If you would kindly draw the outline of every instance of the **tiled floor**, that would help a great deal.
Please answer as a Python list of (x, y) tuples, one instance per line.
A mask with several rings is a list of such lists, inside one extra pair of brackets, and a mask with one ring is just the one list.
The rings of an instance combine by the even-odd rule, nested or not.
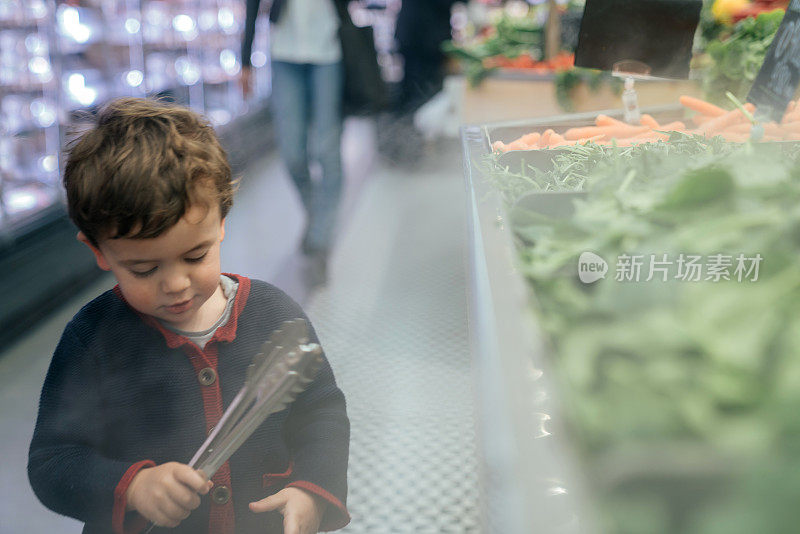
[[(344, 532), (478, 532), (478, 501), (471, 365), (467, 341), (464, 251), (465, 229), (463, 188), (460, 157), (456, 145), (445, 143), (435, 150), (429, 150), (413, 171), (387, 167), (376, 158), (371, 122), (349, 122), (343, 146), (347, 187), (342, 206), (340, 238), (332, 258), (328, 286), (310, 292), (300, 277), (304, 261), (295, 251), (303, 223), (300, 205), (282, 167), (273, 155), (250, 165), (227, 223), (223, 254), (223, 269), (273, 282), (302, 303), (315, 326), (347, 399), (352, 428), (349, 506), (353, 521)], [(83, 303), (114, 282), (107, 277), (68, 303), (0, 356), (0, 449), (4, 455), (0, 476), (0, 533), (80, 533), (79, 523), (51, 513), (37, 502), (28, 484), (25, 467), (41, 383), (53, 349), (66, 322)]]
[(451, 149), (435, 154), (412, 174), (401, 169), (383, 169), (370, 181), (339, 245), (331, 269), (333, 283), (313, 295), (306, 308), (327, 351), (338, 380), (347, 396), (352, 427), (349, 507), (353, 522), (344, 532), (371, 534), (403, 532), (414, 533), (478, 533), (478, 486), (471, 362), (468, 349), (465, 283), (465, 215), (458, 152)]

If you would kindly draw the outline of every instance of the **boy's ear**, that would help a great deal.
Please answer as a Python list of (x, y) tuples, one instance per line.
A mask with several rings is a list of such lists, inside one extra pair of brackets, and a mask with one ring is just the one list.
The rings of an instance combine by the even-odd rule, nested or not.
[(97, 264), (99, 268), (105, 271), (110, 271), (111, 269), (110, 265), (99, 248), (94, 245), (83, 232), (79, 231), (77, 235), (77, 240), (83, 243), (90, 248), (92, 252), (95, 256)]
[(225, 234), (225, 219), (223, 218), (221, 222), (221, 229), (220, 236), (220, 240), (221, 242), (224, 238)]

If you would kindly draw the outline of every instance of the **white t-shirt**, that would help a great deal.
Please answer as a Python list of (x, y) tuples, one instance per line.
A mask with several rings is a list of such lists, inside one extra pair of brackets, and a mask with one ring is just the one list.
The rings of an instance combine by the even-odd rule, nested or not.
[(212, 327), (203, 331), (195, 332), (186, 331), (175, 328), (161, 320), (161, 324), (170, 330), (182, 336), (186, 337), (195, 343), (203, 350), (206, 344), (213, 336), (218, 328), (226, 324), (231, 316), (235, 297), (238, 291), (239, 283), (233, 279), (221, 274), (220, 281), (224, 295), (227, 300), (226, 307), (222, 314)]
[(341, 45), (338, 37), (339, 19), (333, 0), (287, 0), (277, 23), (270, 27), (271, 43), (271, 56), (273, 60), (296, 63), (306, 63), (327, 64), (341, 61)]

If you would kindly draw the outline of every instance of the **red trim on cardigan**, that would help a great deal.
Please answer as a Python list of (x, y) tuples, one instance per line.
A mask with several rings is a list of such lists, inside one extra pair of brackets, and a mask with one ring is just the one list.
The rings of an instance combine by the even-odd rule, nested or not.
[[(236, 337), (238, 318), (245, 306), (249, 296), (251, 285), (251, 280), (245, 276), (229, 273), (220, 273), (237, 281), (239, 285), (237, 291), (233, 308), (231, 312), (231, 316), (225, 325), (220, 326), (208, 343), (215, 341), (232, 342)], [(177, 348), (188, 343), (192, 343), (189, 339), (170, 330), (154, 317), (140, 312), (131, 306), (125, 298), (118, 284), (113, 289), (114, 294), (139, 315), (145, 323), (162, 333), (169, 348)]]
[(268, 473), (263, 475), (262, 480), (262, 488), (266, 488), (288, 478), (292, 473), (294, 464), (291, 460), (287, 469), (284, 473)]
[(115, 534), (134, 534), (139, 532), (147, 526), (147, 521), (144, 517), (137, 513), (135, 518), (130, 520), (127, 526), (125, 524), (125, 519), (127, 504), (127, 498), (126, 493), (129, 486), (136, 474), (143, 468), (156, 466), (155, 462), (148, 460), (142, 460), (134, 464), (126, 471), (116, 487), (114, 491), (114, 504), (112, 512), (112, 527)]
[[(161, 332), (169, 348), (183, 347), (197, 376), (203, 368), (210, 368), (217, 372), (218, 366), (218, 350), (215, 341), (228, 342), (235, 340), (239, 316), (242, 312), (248, 299), (251, 286), (250, 279), (240, 275), (221, 273), (237, 281), (239, 285), (229, 320), (218, 328), (203, 350), (189, 339), (170, 330), (154, 317), (134, 310), (144, 322)], [(209, 518), (209, 534), (233, 534), (235, 527), (235, 517), (233, 505), (233, 490), (229, 463), (225, 462), (218, 470), (211, 479), (216, 486), (227, 486), (231, 491), (231, 498), (225, 505), (217, 505), (212, 502)], [(219, 375), (209, 386), (200, 386), (207, 433), (219, 422), (224, 412), (223, 407)], [(117, 284), (113, 292), (129, 306)]]
[[(231, 474), (229, 462), (226, 461), (217, 471), (211, 479), (216, 487), (226, 485), (231, 491), (231, 499), (224, 505), (211, 504), (208, 532), (212, 534), (233, 534), (234, 528), (233, 489), (231, 483)], [(224, 412), (220, 384), (220, 379), (218, 375), (213, 383), (206, 386), (200, 385), (206, 426), (206, 434), (210, 433), (212, 427), (219, 423)], [(204, 351), (193, 343), (188, 343), (184, 347), (197, 376), (203, 368), (212, 368), (216, 373), (218, 366), (218, 350), (216, 345), (209, 342)]]
[(351, 519), (345, 506), (333, 495), (324, 489), (310, 482), (301, 480), (292, 482), (285, 487), (296, 487), (307, 491), (323, 498), (335, 506), (341, 513), (329, 519), (328, 514), (323, 514), (323, 520), (319, 528), (320, 531), (331, 531), (340, 529), (347, 525)]

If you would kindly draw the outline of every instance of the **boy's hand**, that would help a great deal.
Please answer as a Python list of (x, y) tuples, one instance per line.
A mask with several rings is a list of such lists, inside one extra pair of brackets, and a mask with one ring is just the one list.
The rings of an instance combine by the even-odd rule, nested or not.
[(313, 534), (317, 533), (326, 505), (325, 501), (306, 491), (295, 487), (288, 487), (271, 496), (256, 502), (250, 503), (250, 509), (254, 512), (258, 513), (277, 510), (283, 515), (284, 534)]
[(203, 473), (184, 464), (170, 462), (154, 467), (142, 469), (135, 475), (126, 492), (128, 510), (136, 510), (147, 519), (159, 526), (176, 527), (200, 504), (199, 494), (206, 495), (213, 484), (206, 479)]

